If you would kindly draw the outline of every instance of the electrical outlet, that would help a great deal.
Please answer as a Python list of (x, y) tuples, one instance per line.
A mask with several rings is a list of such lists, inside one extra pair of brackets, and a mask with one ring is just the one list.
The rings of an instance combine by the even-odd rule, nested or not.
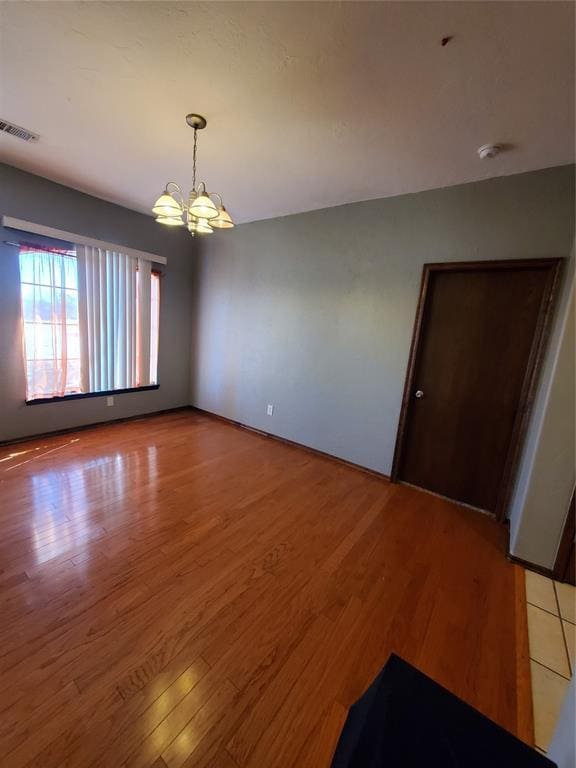
[(274, 405), (272, 404), (268, 404), (267, 407), (267, 415), (272, 417), (274, 409)]
[(114, 406), (114, 397), (112, 396), (108, 396), (107, 399), (107, 406)]

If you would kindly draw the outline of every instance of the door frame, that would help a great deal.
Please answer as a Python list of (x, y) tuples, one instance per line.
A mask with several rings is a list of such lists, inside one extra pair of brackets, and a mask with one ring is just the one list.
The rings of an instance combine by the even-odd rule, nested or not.
[(570, 561), (571, 551), (575, 545), (574, 543), (576, 524), (576, 518), (575, 489), (572, 494), (567, 517), (565, 523), (554, 566), (553, 571), (553, 577), (558, 581), (566, 581), (567, 583), (574, 584), (574, 573), (568, 573), (568, 566)]
[(390, 478), (392, 482), (398, 482), (406, 442), (408, 418), (413, 401), (412, 394), (416, 370), (420, 357), (432, 276), (437, 272), (521, 270), (540, 268), (548, 272), (548, 276), (539, 313), (520, 396), (520, 401), (498, 494), (495, 516), (498, 522), (503, 522), (506, 518), (514, 483), (519, 458), (536, 392), (539, 373), (541, 369), (547, 340), (550, 331), (555, 299), (557, 294), (563, 258), (537, 258), (532, 259), (521, 259), (431, 263), (424, 264), (405, 381), (392, 468)]

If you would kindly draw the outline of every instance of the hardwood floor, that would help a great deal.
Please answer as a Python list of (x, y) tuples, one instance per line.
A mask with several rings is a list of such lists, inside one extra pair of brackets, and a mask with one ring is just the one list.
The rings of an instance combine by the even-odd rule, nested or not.
[(530, 697), (523, 586), (520, 568), (505, 560), (505, 532), (489, 518), (413, 489), (394, 484), (330, 460), (189, 410), (0, 448), (0, 610), (0, 764), (5, 766), (152, 768), (321, 768), (328, 765), (349, 705), (361, 695), (393, 650), (521, 738), (531, 740)]

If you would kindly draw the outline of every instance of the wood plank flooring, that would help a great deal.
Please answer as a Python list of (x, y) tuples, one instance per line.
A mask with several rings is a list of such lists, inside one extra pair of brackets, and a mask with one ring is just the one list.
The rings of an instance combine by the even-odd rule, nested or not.
[(192, 411), (184, 411), (0, 448), (0, 764), (4, 766), (137, 768), (321, 768), (328, 765), (346, 713), (394, 651), (508, 729), (529, 741), (531, 729), (523, 595), (519, 591), (518, 568), (505, 559), (505, 531), (487, 517), (411, 488), (396, 485), (325, 458)]

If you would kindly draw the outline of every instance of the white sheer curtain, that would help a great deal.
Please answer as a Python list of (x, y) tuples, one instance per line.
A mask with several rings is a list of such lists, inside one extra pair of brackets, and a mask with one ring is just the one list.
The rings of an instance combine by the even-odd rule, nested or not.
[(88, 246), (77, 246), (80, 319), (80, 332), (82, 355), (82, 390), (88, 392), (109, 391), (143, 386), (149, 383), (150, 355), (150, 263), (119, 252)]
[(26, 400), (64, 396), (81, 391), (80, 368), (80, 348), (78, 324), (78, 298), (76, 272), (76, 260), (73, 253), (57, 249), (22, 245), (19, 252), (22, 310), (24, 353), (26, 370)]

